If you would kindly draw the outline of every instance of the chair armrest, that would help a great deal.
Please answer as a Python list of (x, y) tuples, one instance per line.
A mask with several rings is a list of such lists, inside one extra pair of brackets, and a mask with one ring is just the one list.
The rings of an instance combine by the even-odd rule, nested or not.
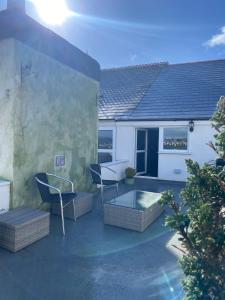
[(61, 190), (55, 187), (44, 182), (40, 180), (36, 177), (35, 176), (35, 180), (41, 184), (50, 188), (56, 191), (61, 195)]
[(118, 182), (118, 172), (117, 172), (114, 170), (106, 166), (101, 166), (101, 168), (104, 168), (108, 170), (116, 175), (116, 179)]
[(101, 166), (101, 168), (105, 168), (114, 173), (116, 174), (118, 173), (114, 170), (106, 166)]
[(101, 181), (101, 186), (102, 184), (102, 178), (101, 174), (96, 171), (90, 167), (89, 166), (89, 170), (94, 173), (98, 176), (99, 176), (99, 177)]
[(50, 176), (54, 177), (58, 179), (60, 179), (71, 184), (72, 190), (73, 193), (74, 191), (74, 183), (70, 180), (66, 178), (50, 173), (47, 173), (48, 176)]

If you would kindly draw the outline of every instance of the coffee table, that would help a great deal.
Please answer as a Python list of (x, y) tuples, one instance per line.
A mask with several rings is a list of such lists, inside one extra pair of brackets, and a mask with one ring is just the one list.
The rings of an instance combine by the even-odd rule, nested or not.
[(161, 197), (161, 193), (155, 193), (151, 192), (139, 191), (134, 190), (113, 199), (104, 203), (104, 223), (110, 225), (116, 226), (137, 231), (142, 232), (161, 215), (164, 209), (159, 203)]

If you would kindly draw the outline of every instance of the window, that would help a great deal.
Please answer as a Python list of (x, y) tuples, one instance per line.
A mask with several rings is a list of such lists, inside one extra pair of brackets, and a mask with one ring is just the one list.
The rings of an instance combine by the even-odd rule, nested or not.
[(113, 142), (114, 144), (113, 130), (99, 130), (98, 135), (98, 163), (112, 162), (114, 158), (114, 147)]
[(164, 128), (163, 133), (163, 150), (181, 150), (183, 151), (188, 150), (188, 128), (186, 127), (175, 127), (173, 128)]
[(112, 154), (110, 153), (98, 152), (98, 162), (99, 164), (107, 162), (112, 162), (113, 158), (112, 160)]

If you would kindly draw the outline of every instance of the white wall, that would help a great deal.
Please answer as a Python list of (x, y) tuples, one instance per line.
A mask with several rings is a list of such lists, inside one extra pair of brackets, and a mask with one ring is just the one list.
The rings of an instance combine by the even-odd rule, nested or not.
[(121, 160), (121, 159), (125, 159), (129, 161), (131, 167), (134, 167), (135, 154), (136, 136), (136, 131), (134, 127), (130, 126), (118, 126), (116, 132), (117, 141), (116, 142), (116, 159)]
[(100, 127), (102, 128), (113, 127), (115, 131), (116, 160), (129, 160), (128, 166), (135, 167), (135, 155), (136, 133), (136, 128), (146, 128), (159, 127), (159, 169), (158, 178), (168, 180), (185, 181), (188, 175), (186, 169), (185, 160), (190, 158), (197, 161), (201, 164), (215, 159), (216, 155), (212, 149), (206, 144), (214, 138), (215, 131), (213, 130), (209, 121), (194, 121), (194, 131), (188, 135), (189, 150), (185, 152), (169, 152), (163, 151), (162, 146), (163, 127), (180, 126), (188, 126), (189, 121), (165, 122), (119, 122), (115, 123), (115, 122), (100, 121)]

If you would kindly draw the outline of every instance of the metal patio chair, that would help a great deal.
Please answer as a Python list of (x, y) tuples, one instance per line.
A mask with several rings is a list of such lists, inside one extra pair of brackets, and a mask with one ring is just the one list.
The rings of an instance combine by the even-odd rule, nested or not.
[[(74, 217), (74, 221), (76, 222), (75, 203), (75, 199), (77, 195), (77, 194), (74, 189), (74, 183), (70, 180), (60, 176), (54, 175), (56, 174), (46, 173), (37, 173), (34, 177), (37, 183), (38, 188), (43, 202), (52, 203), (59, 203), (61, 208), (61, 212), (62, 226), (63, 235), (65, 235), (64, 214), (63, 210), (69, 203), (73, 202)], [(65, 182), (67, 182), (71, 184), (71, 192), (61, 192), (61, 189), (52, 185), (50, 185), (48, 181), (48, 177), (51, 177), (56, 178)], [(53, 193), (52, 194), (51, 189), (56, 192), (58, 193)]]
[[(115, 186), (116, 187), (117, 195), (119, 194), (119, 186), (118, 175), (116, 171), (110, 168), (105, 166), (101, 166), (100, 164), (91, 164), (89, 168), (92, 178), (92, 182), (98, 186), (96, 187), (100, 187), (101, 191), (101, 195), (102, 205), (104, 204), (104, 197), (103, 199), (104, 188), (109, 187), (111, 187)], [(110, 180), (106, 180), (102, 179), (101, 167), (102, 168), (104, 168), (108, 170), (114, 174), (115, 177), (116, 175), (116, 179)]]

